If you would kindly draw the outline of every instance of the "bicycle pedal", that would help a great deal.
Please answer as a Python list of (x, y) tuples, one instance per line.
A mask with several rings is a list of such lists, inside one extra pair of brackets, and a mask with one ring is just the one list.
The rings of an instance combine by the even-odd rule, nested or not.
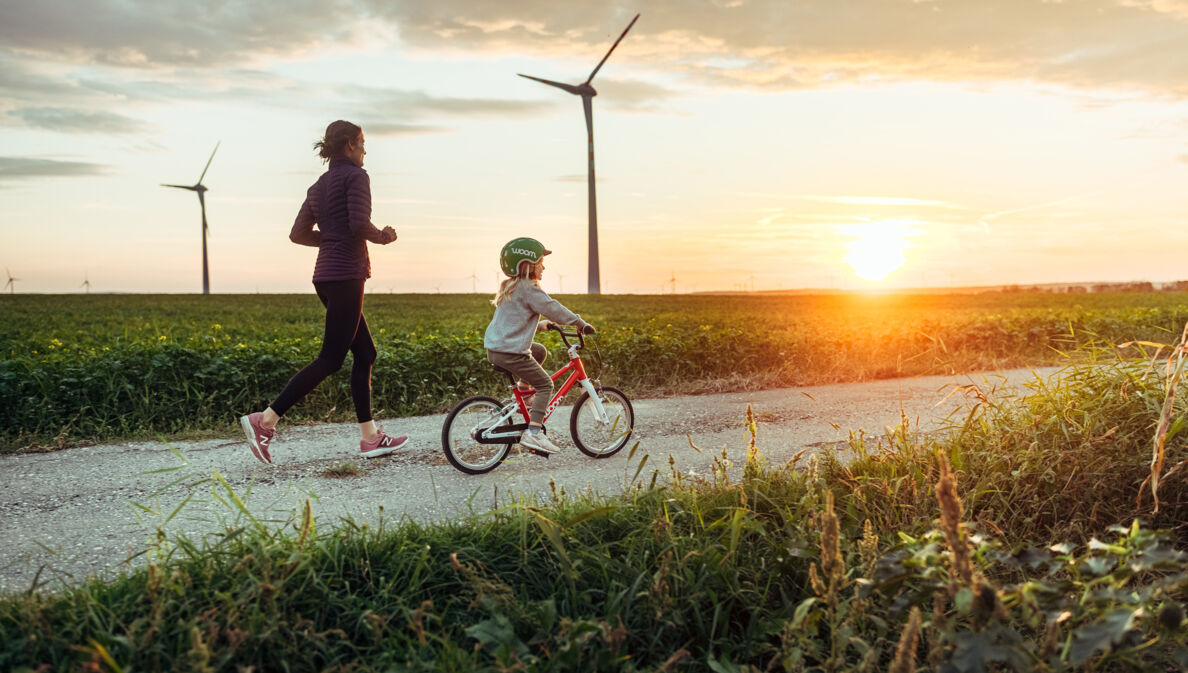
[(529, 447), (525, 447), (529, 453), (546, 458), (547, 459), (553, 454), (546, 452), (533, 448)]

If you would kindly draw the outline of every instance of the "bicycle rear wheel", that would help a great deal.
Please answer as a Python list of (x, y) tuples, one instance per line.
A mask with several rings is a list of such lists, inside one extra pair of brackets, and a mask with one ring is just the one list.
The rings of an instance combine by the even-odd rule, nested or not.
[(596, 458), (603, 458), (611, 456), (623, 448), (629, 439), (633, 429), (634, 413), (630, 401), (622, 391), (612, 387), (603, 387), (597, 392), (609, 419), (604, 423), (588, 393), (583, 392), (572, 409), (570, 420), (570, 432), (579, 450), (589, 456)]
[(484, 396), (475, 396), (461, 401), (447, 416), (442, 427), (442, 447), (448, 460), (456, 469), (469, 474), (482, 474), (490, 471), (503, 462), (514, 442), (496, 444), (480, 443), (476, 438), (479, 432), (492, 426), (502, 415), (502, 406), (497, 400)]

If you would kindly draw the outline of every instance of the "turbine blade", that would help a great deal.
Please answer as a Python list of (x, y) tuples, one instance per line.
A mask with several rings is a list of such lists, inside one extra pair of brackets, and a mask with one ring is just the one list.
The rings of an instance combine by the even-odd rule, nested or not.
[(593, 78), (606, 61), (617, 46), (638, 19), (641, 14), (637, 14), (610, 48), (606, 54), (591, 73), (585, 83), (589, 84)]
[(193, 186), (170, 184), (165, 184), (163, 183), (159, 186), (163, 186), (167, 187), (184, 189), (194, 191), (196, 190)]
[(218, 141), (200, 177), (196, 184), (201, 184), (204, 177), (218, 148), (222, 141)]
[(568, 84), (531, 76), (517, 73), (519, 76), (542, 83), (562, 89), (572, 94), (580, 95), (580, 92), (576, 86)]

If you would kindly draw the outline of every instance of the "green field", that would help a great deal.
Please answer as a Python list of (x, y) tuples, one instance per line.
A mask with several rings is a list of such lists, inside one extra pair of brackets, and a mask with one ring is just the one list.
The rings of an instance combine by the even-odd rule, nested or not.
[[(1061, 359), (1059, 353), (1086, 344), (1141, 339), (1170, 342), (1188, 319), (1188, 296), (1179, 292), (1075, 295), (1013, 294), (903, 296), (560, 296), (561, 301), (599, 327), (598, 351), (590, 350), (591, 373), (637, 397), (849, 381), (1052, 363)], [(237, 415), (267, 405), (294, 373), (317, 355), (323, 310), (313, 294), (303, 295), (0, 295), (0, 451), (58, 447), (110, 439), (229, 433)], [(486, 365), (480, 338), (492, 312), (486, 295), (368, 295), (365, 309), (380, 352), (372, 377), (377, 418), (444, 411), (460, 398), (478, 392), (497, 392), (501, 384)], [(289, 414), (294, 421), (343, 421), (353, 417), (345, 370), (306, 399)], [(564, 359), (558, 339), (547, 335), (553, 365)]]

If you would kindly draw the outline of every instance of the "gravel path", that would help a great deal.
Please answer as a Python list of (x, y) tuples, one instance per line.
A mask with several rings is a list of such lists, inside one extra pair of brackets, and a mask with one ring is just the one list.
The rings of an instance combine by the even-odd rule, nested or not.
[[(550, 478), (571, 493), (590, 488), (605, 495), (622, 491), (644, 453), (651, 455), (641, 478), (649, 478), (654, 467), (667, 474), (670, 454), (680, 471), (707, 474), (713, 458), (725, 448), (736, 466), (745, 458), (744, 416), (747, 403), (752, 404), (759, 424), (759, 447), (772, 463), (783, 463), (802, 450), (840, 450), (853, 430), (877, 436), (906, 417), (923, 432), (934, 432), (960, 420), (971, 399), (953, 392), (953, 385), (976, 384), (981, 390), (1005, 393), (1052, 374), (1053, 368), (906, 379), (635, 401), (637, 456), (629, 462), (627, 449), (606, 460), (592, 460), (579, 453), (567, 436), (568, 407), (559, 408), (549, 425), (563, 453), (549, 458), (514, 454), (494, 472), (476, 477), (459, 473), (444, 460), (439, 443), (444, 414), (380, 421), (393, 434), (408, 434), (412, 441), (400, 454), (368, 461), (357, 458), (357, 426), (345, 424), (282, 428), (273, 450), (274, 466), (257, 463), (240, 437), (165, 445), (147, 442), (82, 447), (53, 453), (0, 456), (4, 487), (0, 502), (0, 592), (26, 591), (36, 581), (54, 589), (92, 576), (111, 577), (128, 568), (128, 559), (145, 550), (158, 533), (199, 535), (222, 530), (236, 519), (236, 511), (212, 496), (211, 475), (216, 471), (243, 498), (254, 517), (279, 524), (290, 518), (309, 497), (320, 526), (331, 526), (342, 516), (373, 523), (406, 517), (423, 522), (454, 518), (504, 504), (514, 495), (548, 495)], [(348, 461), (358, 465), (359, 475), (334, 478), (323, 473)], [(168, 516), (184, 502), (182, 509), (166, 523)], [(690, 449), (690, 438), (703, 452)]]

